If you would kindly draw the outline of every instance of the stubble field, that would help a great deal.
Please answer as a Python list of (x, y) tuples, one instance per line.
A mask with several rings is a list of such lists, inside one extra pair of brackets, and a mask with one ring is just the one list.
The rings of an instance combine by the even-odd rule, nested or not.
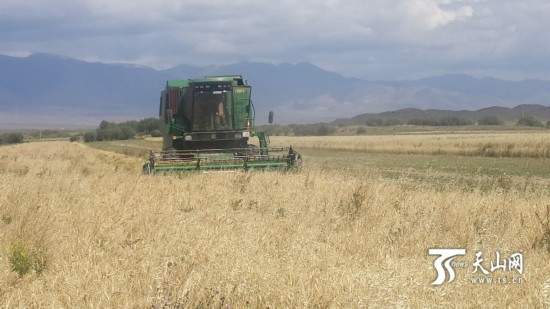
[[(426, 136), (350, 137), (337, 137), (343, 146), (337, 148), (331, 138), (320, 138), (309, 146), (310, 139), (272, 137), (272, 144), (292, 144), (304, 153), (304, 167), (299, 173), (269, 172), (248, 172), (141, 176), (142, 151), (159, 143), (140, 140), (118, 143), (88, 145), (65, 142), (38, 142), (0, 148), (0, 303), (7, 307), (142, 307), (165, 308), (192, 307), (402, 307), (449, 306), (550, 307), (550, 186), (546, 155), (532, 155), (549, 151), (548, 133), (533, 133), (516, 139), (504, 134), (492, 139), (493, 149), (503, 149), (501, 154), (409, 152)], [(467, 263), (466, 267), (456, 267), (456, 280), (437, 286), (430, 285), (436, 279), (435, 256), (428, 256), (429, 248), (466, 248), (467, 254), (454, 260)], [(473, 267), (476, 252), (483, 252), (483, 268), (490, 269), (497, 251), (503, 259), (520, 252), (523, 257), (523, 271), (497, 269), (485, 277), (501, 281), (493, 284), (473, 283), (480, 277)], [(440, 134), (441, 149), (474, 149), (477, 142), (453, 143), (462, 135)], [(395, 141), (400, 140), (399, 151), (387, 150)]]

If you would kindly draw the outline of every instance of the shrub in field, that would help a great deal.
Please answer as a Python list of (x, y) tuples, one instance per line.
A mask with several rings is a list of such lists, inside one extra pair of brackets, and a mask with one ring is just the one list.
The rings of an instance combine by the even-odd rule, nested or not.
[(151, 131), (151, 136), (154, 137), (162, 137), (162, 135), (160, 131), (161, 130), (156, 129)]
[(84, 142), (94, 142), (96, 139), (96, 133), (94, 132), (88, 132), (84, 134)]
[(544, 127), (544, 124), (539, 120), (532, 116), (527, 116), (519, 119), (517, 123), (518, 126), (522, 126), (539, 127)]
[(22, 241), (19, 240), (12, 243), (9, 249), (8, 256), (11, 270), (17, 273), (19, 277), (21, 277), (28, 273), (30, 270), (34, 270), (36, 274), (41, 274), (45, 269), (47, 264), (47, 260), (45, 252), (40, 248), (36, 246), (32, 246)]
[(504, 123), (501, 119), (496, 116), (486, 116), (478, 120), (478, 124), (481, 125), (503, 125)]
[(0, 144), (13, 144), (22, 143), (24, 139), (24, 137), (22, 133), (18, 133), (14, 132), (12, 133), (6, 133), (1, 135), (0, 138)]
[(99, 126), (99, 127), (96, 131), (96, 140), (101, 141), (108, 140), (106, 141), (113, 140), (125, 140), (133, 138), (136, 134), (136, 130), (130, 125), (120, 125), (114, 122), (102, 121)]
[[(157, 130), (158, 129), (160, 125), (159, 118), (153, 117), (149, 118), (147, 118), (137, 121), (139, 120), (129, 120), (124, 122), (118, 123), (112, 123), (106, 122), (113, 125), (117, 125), (121, 127), (129, 127), (133, 129), (135, 131), (141, 134), (148, 134), (152, 132), (153, 130)], [(106, 121), (102, 122), (103, 123)]]
[(31, 257), (30, 253), (22, 242), (15, 242), (10, 246), (9, 253), (9, 260), (12, 271), (16, 272), (21, 278), (24, 275), (30, 270), (32, 262), (31, 261)]
[(121, 128), (119, 127), (110, 127), (108, 128), (101, 128), (96, 131), (96, 138), (98, 141), (111, 140), (120, 140), (124, 139), (124, 134)]
[(139, 121), (136, 130), (137, 132), (142, 133), (151, 132), (151, 133), (159, 128), (160, 124), (159, 118), (154, 118), (150, 117), (152, 118), (146, 118)]
[(123, 135), (124, 139), (129, 139), (134, 138), (135, 134), (136, 136), (136, 132), (132, 127), (126, 126), (122, 126), (120, 127)]

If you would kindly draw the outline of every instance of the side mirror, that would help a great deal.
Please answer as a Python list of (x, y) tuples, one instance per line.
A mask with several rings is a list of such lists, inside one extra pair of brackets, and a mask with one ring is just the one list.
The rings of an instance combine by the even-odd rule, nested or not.
[(275, 112), (271, 111), (269, 112), (268, 123), (271, 124), (273, 123), (274, 113)]
[(166, 115), (166, 121), (169, 122), (173, 122), (173, 114), (172, 109), (167, 109), (167, 111), (165, 115)]

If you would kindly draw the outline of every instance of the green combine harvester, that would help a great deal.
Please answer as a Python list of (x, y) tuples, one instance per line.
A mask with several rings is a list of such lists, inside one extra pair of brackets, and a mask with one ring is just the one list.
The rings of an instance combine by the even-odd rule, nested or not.
[[(269, 139), (265, 132), (254, 130), (255, 111), (251, 99), (251, 87), (243, 80), (242, 76), (208, 76), (202, 79), (182, 80), (169, 80), (165, 88), (161, 93), (159, 113), (163, 138), (163, 150), (159, 152), (150, 151), (149, 161), (143, 167), (145, 173), (198, 170), (267, 169), (297, 169), (301, 163), (301, 156), (290, 147), (269, 147)], [(248, 140), (253, 137), (258, 137), (259, 145), (250, 145)], [(273, 122), (273, 112), (269, 113), (269, 123)]]

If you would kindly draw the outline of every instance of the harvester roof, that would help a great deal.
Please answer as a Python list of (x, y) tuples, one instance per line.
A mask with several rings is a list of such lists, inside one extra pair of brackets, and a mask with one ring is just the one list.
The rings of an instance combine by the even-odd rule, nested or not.
[(243, 79), (241, 75), (223, 75), (219, 76), (206, 76), (203, 78), (184, 80), (167, 80), (167, 88), (172, 87), (180, 87), (178, 88), (189, 87), (190, 82), (197, 83), (220, 82), (226, 82), (230, 83), (235, 86), (238, 85), (244, 85)]
[(187, 80), (168, 80), (167, 83), (167, 87), (188, 87), (189, 85), (189, 81)]

